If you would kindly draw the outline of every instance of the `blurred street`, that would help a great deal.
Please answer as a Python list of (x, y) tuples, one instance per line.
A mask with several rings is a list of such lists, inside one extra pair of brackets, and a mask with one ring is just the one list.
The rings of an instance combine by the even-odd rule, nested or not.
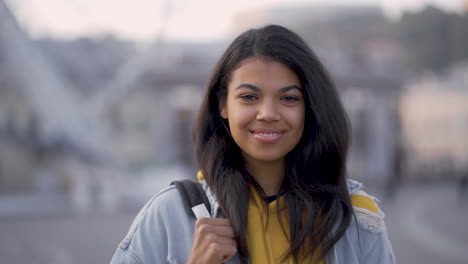
[[(454, 183), (441, 183), (433, 182), (425, 184), (408, 184), (399, 189), (395, 194), (395, 199), (385, 198), (383, 194), (375, 196), (381, 197), (381, 206), (386, 214), (386, 222), (389, 234), (397, 259), (397, 263), (432, 264), (448, 263), (453, 264), (468, 263), (468, 229), (466, 225), (468, 221), (468, 196), (462, 201), (459, 195), (459, 186)], [(15, 217), (12, 211), (0, 215), (0, 254), (2, 258), (2, 263), (17, 264), (29, 263), (44, 264), (108, 263), (117, 245), (126, 233), (137, 210), (133, 209), (119, 214), (90, 213), (86, 216), (79, 216), (75, 217), (69, 213), (56, 211), (50, 215), (29, 217)], [(377, 190), (368, 187), (368, 191), (375, 195)]]
[(454, 183), (444, 183), (434, 182), (434, 183), (411, 185), (405, 186), (398, 191), (394, 200), (382, 200), (382, 208), (386, 214), (386, 222), (389, 235), (398, 263), (425, 263), (429, 264), (444, 263), (457, 264), (468, 263), (468, 230), (467, 226), (468, 220), (468, 195), (462, 200), (459, 194), (459, 186)]

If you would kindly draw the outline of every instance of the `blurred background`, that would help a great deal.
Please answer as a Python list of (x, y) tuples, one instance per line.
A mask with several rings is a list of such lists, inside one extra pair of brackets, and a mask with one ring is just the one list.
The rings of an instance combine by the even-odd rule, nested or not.
[(223, 51), (235, 36), (249, 28), (274, 23), (286, 26), (296, 31), (307, 41), (324, 63), (335, 80), (351, 120), (353, 135), (349, 161), (349, 177), (365, 182), (369, 193), (379, 196), (398, 263), (468, 263), (468, 0), (348, 1), (264, 0), (258, 1), (172, 0), (141, 0), (129, 1), (93, 0), (0, 0), (0, 254), (2, 263), (74, 264), (79, 263), (108, 263), (119, 242), (125, 235), (133, 218), (147, 199), (175, 179), (194, 178), (197, 170), (191, 142), (191, 126), (211, 70)]

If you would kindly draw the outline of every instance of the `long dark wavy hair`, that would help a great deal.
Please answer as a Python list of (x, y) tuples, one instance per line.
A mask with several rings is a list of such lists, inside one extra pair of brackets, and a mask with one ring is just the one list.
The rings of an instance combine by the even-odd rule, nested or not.
[(285, 196), (290, 225), (286, 228), (280, 218), (283, 229), (289, 228), (289, 251), (284, 255), (284, 259), (292, 256), (296, 263), (314, 256), (313, 262), (323, 259), (345, 232), (350, 223), (353, 212), (346, 184), (346, 159), (349, 142), (350, 130), (347, 117), (334, 84), (316, 55), (297, 34), (286, 28), (276, 25), (269, 25), (261, 28), (248, 30), (236, 38), (227, 49), (215, 67), (207, 85), (207, 89), (194, 126), (193, 136), (198, 162), (207, 183), (217, 198), (224, 215), (231, 220), (239, 253), (244, 262), (248, 261), (249, 255), (246, 236), (248, 206), (250, 191), (248, 186), (253, 186), (262, 196), (266, 194), (245, 169), (241, 151), (230, 135), (228, 122), (220, 116), (220, 105), (227, 100), (227, 90), (231, 75), (239, 66), (240, 62), (251, 57), (267, 58), (282, 63), (294, 71), (301, 81), (305, 103), (305, 121), (303, 134), (298, 144), (286, 157), (286, 175), (279, 192)]

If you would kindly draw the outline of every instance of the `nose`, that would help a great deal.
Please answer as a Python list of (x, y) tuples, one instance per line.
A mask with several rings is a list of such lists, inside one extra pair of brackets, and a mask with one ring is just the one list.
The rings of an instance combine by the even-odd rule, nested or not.
[(275, 102), (269, 100), (262, 102), (259, 106), (259, 108), (257, 113), (256, 120), (261, 121), (271, 122), (280, 120), (280, 115), (278, 105), (275, 104)]

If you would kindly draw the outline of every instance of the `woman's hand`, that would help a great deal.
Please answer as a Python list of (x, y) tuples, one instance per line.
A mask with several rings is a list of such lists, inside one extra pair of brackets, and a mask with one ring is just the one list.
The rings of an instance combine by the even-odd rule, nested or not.
[(199, 263), (208, 264), (218, 264), (226, 262), (237, 253), (237, 245), (234, 239), (234, 234), (229, 220), (221, 218), (201, 218), (197, 220), (195, 227), (194, 240), (192, 247), (191, 254), (187, 264), (195, 264)]

